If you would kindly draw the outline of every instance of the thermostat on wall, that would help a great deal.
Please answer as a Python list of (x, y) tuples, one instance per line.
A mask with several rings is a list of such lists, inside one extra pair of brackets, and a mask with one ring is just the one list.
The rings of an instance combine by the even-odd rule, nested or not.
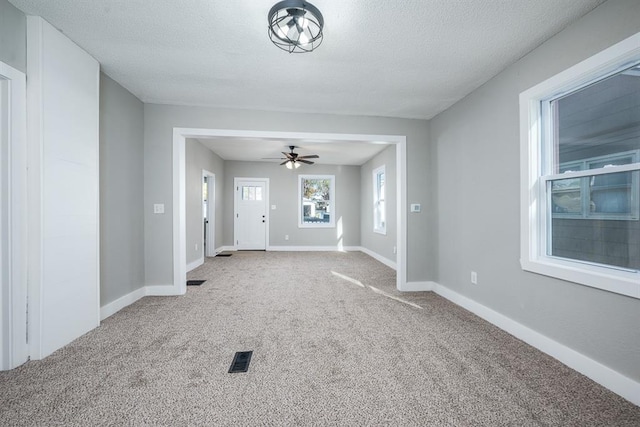
[(419, 204), (411, 204), (410, 207), (410, 211), (413, 212), (421, 212), (421, 205)]

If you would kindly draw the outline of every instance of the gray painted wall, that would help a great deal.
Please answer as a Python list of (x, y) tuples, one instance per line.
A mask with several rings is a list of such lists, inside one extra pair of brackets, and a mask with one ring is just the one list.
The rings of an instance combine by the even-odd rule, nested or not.
[[(562, 71), (640, 30), (640, 3), (636, 0), (610, 0), (555, 36), (446, 111), (431, 121), (431, 139), (437, 161), (437, 175), (434, 180), (437, 184), (438, 273), (437, 282), (515, 320), (639, 382), (638, 344), (640, 340), (640, 300), (523, 271), (519, 265), (520, 243), (520, 190), (519, 93)], [(479, 285), (470, 284), (470, 270), (477, 270)], [(413, 180), (411, 188), (419, 184)]]
[(26, 16), (6, 0), (0, 0), (0, 60), (26, 74)]
[[(392, 250), (397, 244), (397, 208), (396, 187), (397, 183), (396, 174), (396, 145), (391, 145), (382, 152), (361, 167), (361, 246), (374, 252), (392, 261), (396, 262), (396, 255)], [(385, 166), (386, 192), (386, 236), (373, 231), (373, 170), (383, 165)]]
[(100, 227), (101, 273), (100, 299), (102, 306), (144, 286), (144, 223), (143, 201), (144, 197), (143, 150), (143, 103), (112, 79), (101, 73), (100, 90)]
[(224, 229), (223, 224), (223, 208), (225, 204), (222, 197), (224, 186), (224, 161), (217, 155), (194, 139), (188, 139), (186, 145), (186, 234), (187, 264), (197, 261), (203, 257), (202, 206), (202, 173), (203, 169), (215, 175), (215, 189), (216, 200), (211, 202), (215, 202), (215, 220), (209, 224), (215, 227), (215, 240), (214, 249), (222, 246)]
[[(408, 202), (423, 203), (423, 213), (408, 215), (408, 244), (407, 256), (409, 281), (434, 280), (436, 246), (433, 234), (435, 207), (425, 201), (430, 200), (433, 187), (425, 164), (429, 162), (428, 125), (427, 121), (369, 117), (286, 113), (145, 104), (145, 157), (144, 161), (145, 181), (145, 273), (147, 285), (169, 285), (173, 283), (172, 232), (172, 143), (174, 127), (282, 131), (399, 135), (407, 135), (408, 187)], [(153, 203), (164, 203), (167, 212), (163, 215), (153, 215)]]
[[(305, 165), (295, 170), (290, 170), (276, 163), (227, 161), (225, 165), (225, 186), (224, 190), (225, 208), (224, 213), (225, 245), (233, 246), (234, 220), (234, 190), (233, 185), (235, 177), (262, 178), (269, 178), (269, 205), (276, 205), (276, 210), (270, 210), (270, 222), (269, 227), (270, 239), (267, 245), (274, 246), (336, 246), (342, 241), (343, 246), (360, 246), (360, 207), (358, 197), (352, 197), (360, 192), (360, 170), (359, 166)], [(336, 225), (342, 219), (342, 236), (337, 235), (339, 228), (298, 228), (298, 178), (299, 174), (320, 174), (335, 175), (335, 191), (336, 201), (335, 205)], [(289, 240), (285, 241), (285, 235), (289, 235)]]

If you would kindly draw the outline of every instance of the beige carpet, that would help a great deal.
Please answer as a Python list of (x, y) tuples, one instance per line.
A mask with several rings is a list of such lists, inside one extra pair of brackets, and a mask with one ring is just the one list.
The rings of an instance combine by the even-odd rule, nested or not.
[[(208, 279), (201, 287), (190, 287), (184, 297), (147, 297), (105, 320), (103, 325), (42, 361), (33, 361), (13, 371), (0, 373), (0, 426), (109, 425), (318, 425), (589, 426), (640, 426), (640, 409), (581, 375), (460, 308), (431, 293), (401, 294), (395, 291), (395, 272), (361, 253), (310, 253), (252, 252), (211, 259), (189, 275), (189, 279)], [(254, 350), (249, 373), (227, 374), (235, 351)]]

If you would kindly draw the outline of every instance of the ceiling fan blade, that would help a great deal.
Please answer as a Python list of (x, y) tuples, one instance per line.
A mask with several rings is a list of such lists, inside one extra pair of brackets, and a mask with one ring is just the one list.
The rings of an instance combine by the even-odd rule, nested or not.
[(319, 158), (319, 156), (317, 155), (308, 155), (304, 156), (298, 156), (298, 159), (302, 159), (315, 158)]
[(283, 152), (281, 153), (287, 157), (285, 158), (292, 159), (295, 157), (291, 154), (293, 153), (289, 153)]
[(280, 165), (284, 165), (289, 162), (289, 160), (285, 160), (285, 161), (280, 164)]
[(260, 158), (263, 160), (285, 160), (285, 158)]
[(314, 162), (306, 160), (305, 160), (298, 158), (297, 161), (302, 163), (309, 164), (314, 164)]

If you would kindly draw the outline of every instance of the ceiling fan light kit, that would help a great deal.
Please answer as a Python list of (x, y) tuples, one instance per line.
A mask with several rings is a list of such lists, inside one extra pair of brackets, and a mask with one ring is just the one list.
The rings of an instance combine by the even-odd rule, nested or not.
[(272, 7), (268, 14), (268, 31), (270, 39), (277, 47), (290, 53), (301, 53), (310, 52), (317, 48), (322, 42), (323, 36), (324, 19), (320, 11), (314, 5), (302, 0), (285, 0), (277, 3)]
[(292, 169), (296, 168), (296, 169), (300, 167), (300, 163), (299, 162), (291, 161), (286, 161), (286, 168), (291, 170)]
[(296, 169), (300, 167), (302, 162), (303, 163), (310, 165), (314, 164), (314, 162), (307, 159), (317, 159), (320, 157), (317, 155), (309, 155), (301, 156), (297, 153), (294, 152), (295, 146), (289, 146), (290, 153), (282, 152), (285, 157), (278, 159), (281, 160), (285, 160), (279, 165), (285, 165), (287, 169)]

